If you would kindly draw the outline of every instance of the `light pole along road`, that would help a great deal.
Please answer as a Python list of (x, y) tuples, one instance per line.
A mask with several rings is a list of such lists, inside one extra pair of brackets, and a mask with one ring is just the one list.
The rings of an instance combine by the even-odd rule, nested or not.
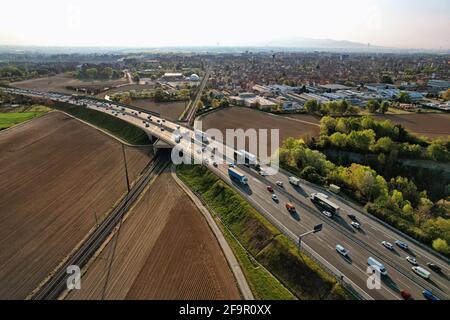
[[(446, 275), (450, 272), (448, 262), (439, 258), (368, 216), (358, 205), (350, 203), (318, 186), (302, 181), (299, 186), (289, 185), (289, 174), (281, 170), (275, 175), (263, 177), (254, 170), (240, 165), (240, 169), (248, 175), (248, 186), (239, 185), (228, 177), (228, 166), (225, 162), (214, 167), (209, 160), (208, 168), (233, 187), (265, 217), (292, 241), (298, 242), (298, 236), (313, 229), (317, 224), (323, 224), (323, 230), (314, 237), (308, 237), (302, 240), (302, 250), (307, 250), (331, 270), (335, 275), (344, 277), (344, 281), (366, 299), (401, 299), (400, 290), (408, 290), (415, 299), (423, 299), (422, 292), (426, 288), (441, 298), (447, 299), (449, 295), (449, 281)], [(150, 114), (144, 113), (138, 114), (131, 106), (119, 114), (120, 118), (143, 129), (148, 133), (159, 137), (168, 144), (176, 145), (173, 134), (177, 129), (178, 124), (168, 121), (162, 123), (162, 119), (151, 114), (152, 120), (147, 128), (143, 123)], [(367, 289), (367, 260), (371, 256), (385, 265), (389, 275), (382, 278), (382, 285), (380, 289)], [(341, 207), (341, 216), (328, 218), (309, 200), (309, 196), (317, 191), (327, 194), (330, 200)], [(407, 255), (414, 255), (420, 266), (426, 266), (427, 261), (434, 263), (442, 267), (442, 274), (433, 272), (429, 280), (422, 279), (411, 270), (412, 265), (405, 259)], [(380, 243), (385, 240), (394, 243), (396, 239), (409, 244), (410, 249), (407, 253), (398, 248), (390, 251)], [(217, 141), (211, 141), (207, 149), (217, 148), (216, 156), (233, 153), (227, 145)], [(192, 149), (189, 141), (182, 139), (179, 144), (183, 151), (195, 158), (203, 159), (204, 155), (198, 153)], [(87, 107), (111, 114), (118, 111), (120, 107), (106, 108), (96, 101), (92, 101)], [(361, 230), (356, 230), (350, 226), (347, 214), (354, 214), (361, 223)], [(335, 248), (338, 243), (349, 251), (347, 260), (338, 254)], [(283, 205), (291, 201), (297, 209), (297, 214), (290, 214)], [(271, 186), (279, 198), (278, 202), (273, 201), (266, 187)], [(194, 131), (181, 126), (181, 131), (193, 139)], [(277, 181), (282, 181), (285, 187), (278, 187)], [(226, 159), (232, 163), (234, 159)], [(157, 119), (162, 124), (156, 124)]]

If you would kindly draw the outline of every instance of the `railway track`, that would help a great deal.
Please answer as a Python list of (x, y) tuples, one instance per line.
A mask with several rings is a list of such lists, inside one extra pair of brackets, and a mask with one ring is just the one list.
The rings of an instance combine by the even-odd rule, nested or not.
[(194, 120), (197, 109), (198, 102), (199, 102), (203, 91), (207, 83), (210, 76), (211, 71), (211, 67), (209, 65), (206, 70), (205, 74), (198, 88), (198, 90), (194, 99), (190, 103), (187, 108), (181, 120), (187, 122), (191, 125), (193, 125), (193, 120)]
[(100, 224), (84, 243), (81, 245), (80, 249), (73, 254), (56, 272), (52, 277), (37, 290), (31, 297), (32, 300), (50, 300), (57, 299), (66, 288), (66, 282), (69, 275), (65, 272), (69, 266), (76, 265), (81, 269), (89, 260), (100, 247), (111, 233), (134, 203), (145, 188), (152, 179), (160, 174), (164, 168), (169, 164), (169, 153), (163, 153), (155, 157), (144, 170), (143, 174), (127, 194), (113, 210)]

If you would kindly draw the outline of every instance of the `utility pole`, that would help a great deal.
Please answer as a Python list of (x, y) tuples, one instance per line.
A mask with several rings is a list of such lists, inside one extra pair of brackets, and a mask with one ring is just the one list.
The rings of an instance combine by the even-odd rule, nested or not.
[(313, 233), (317, 233), (321, 231), (323, 226), (324, 225), (321, 224), (314, 226), (313, 230), (307, 232), (303, 234), (299, 235), (299, 240), (298, 245), (299, 251), (301, 248), (301, 243), (302, 237), (306, 236)]
[(128, 194), (130, 191), (130, 186), (128, 174), (127, 163), (125, 151), (124, 144), (120, 144), (122, 145), (122, 151), (124, 163), (124, 166), (126, 179)]

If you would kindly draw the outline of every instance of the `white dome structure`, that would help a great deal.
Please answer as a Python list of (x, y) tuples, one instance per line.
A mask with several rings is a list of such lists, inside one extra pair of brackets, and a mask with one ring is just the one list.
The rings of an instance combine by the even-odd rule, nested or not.
[(193, 74), (189, 77), (190, 81), (199, 81), (200, 79), (200, 78), (197, 74)]

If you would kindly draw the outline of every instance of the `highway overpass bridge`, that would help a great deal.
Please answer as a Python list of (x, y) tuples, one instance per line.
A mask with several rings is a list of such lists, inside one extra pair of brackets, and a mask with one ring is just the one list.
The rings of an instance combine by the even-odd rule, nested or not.
[[(190, 144), (195, 137), (193, 130), (162, 118), (157, 114), (129, 106), (118, 105), (101, 100), (85, 98), (72, 101), (69, 96), (57, 95), (19, 89), (7, 89), (9, 93), (44, 97), (58, 101), (75, 103), (114, 116), (119, 110), (117, 117), (142, 129), (151, 137), (157, 137), (155, 148), (169, 148), (176, 145), (189, 157), (195, 159), (198, 163), (202, 163), (236, 190), (268, 220), (294, 242), (298, 242), (299, 235), (310, 230), (319, 223), (324, 224), (321, 232), (302, 240), (302, 248), (347, 287), (362, 299), (401, 299), (400, 290), (407, 290), (417, 299), (423, 299), (422, 292), (426, 288), (442, 299), (448, 299), (450, 290), (449, 281), (449, 260), (366, 213), (359, 205), (351, 203), (321, 187), (302, 180), (299, 186), (290, 185), (288, 181), (289, 174), (281, 170), (273, 176), (262, 177), (254, 170), (242, 166), (241, 170), (246, 172), (249, 182), (246, 188), (232, 182), (227, 173), (228, 167), (227, 163), (218, 163), (217, 167), (213, 166), (209, 152), (213, 147), (220, 151), (215, 156), (233, 153), (229, 146), (219, 141), (213, 141), (206, 147), (206, 156)], [(385, 265), (389, 276), (382, 277), (381, 289), (370, 289), (367, 285), (367, 260), (371, 256)], [(322, 192), (341, 208), (341, 216), (328, 218), (309, 200), (309, 196), (316, 192)], [(411, 270), (412, 265), (405, 259), (407, 255), (413, 255), (421, 266), (425, 266), (429, 262), (439, 265), (444, 271), (440, 274), (433, 272), (430, 279), (423, 279)], [(395, 242), (396, 239), (409, 244), (409, 251), (400, 249), (389, 250), (380, 243), (384, 241)], [(298, 210), (298, 216), (292, 216), (283, 208), (286, 202), (293, 202)], [(361, 230), (356, 230), (350, 226), (347, 214), (355, 215), (361, 224)], [(335, 247), (339, 243), (349, 251), (350, 259), (345, 259), (336, 252)], [(271, 186), (280, 199), (279, 203), (273, 202), (266, 186)], [(174, 138), (174, 132), (180, 132), (189, 138), (184, 138), (177, 144)], [(144, 123), (150, 115), (151, 120), (148, 127)], [(278, 180), (284, 183), (284, 188), (277, 185)], [(226, 161), (234, 162), (233, 158)]]

